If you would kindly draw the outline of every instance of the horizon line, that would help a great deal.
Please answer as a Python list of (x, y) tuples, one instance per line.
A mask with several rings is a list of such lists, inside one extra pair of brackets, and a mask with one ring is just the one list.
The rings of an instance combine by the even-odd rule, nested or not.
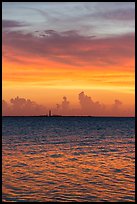
[(18, 116), (14, 115), (9, 116), (11, 115), (8, 116), (7, 114), (6, 116), (2, 115), (2, 117), (43, 117), (47, 118), (51, 117), (49, 118), (54, 117), (85, 117), (98, 118), (103, 117), (104, 118), (108, 117), (123, 118), (132, 118), (130, 117), (135, 118), (135, 116), (92, 116), (88, 115), (90, 116), (86, 115), (79, 115), (81, 116), (75, 115), (69, 115), (71, 116), (67, 115), (56, 115), (58, 116), (54, 115), (56, 116), (52, 115), (54, 116), (39, 115), (27, 115), (29, 116), (22, 115)]

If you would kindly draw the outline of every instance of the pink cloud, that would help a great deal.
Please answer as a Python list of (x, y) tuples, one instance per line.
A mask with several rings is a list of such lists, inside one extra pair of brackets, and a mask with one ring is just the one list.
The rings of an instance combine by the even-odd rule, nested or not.
[(42, 35), (36, 36), (32, 34), (27, 34), (20, 32), (3, 32), (3, 52), (7, 52), (5, 57), (14, 58), (17, 62), (17, 58), (21, 56), (32, 57), (42, 57), (49, 60), (65, 64), (69, 64), (77, 66), (88, 65), (96, 65), (100, 66), (123, 65), (124, 61), (129, 59), (134, 58), (134, 34), (129, 34), (118, 36), (114, 36), (107, 38), (98, 38), (94, 36), (82, 36), (75, 31), (62, 32), (60, 33), (53, 30), (46, 30)]
[[(64, 95), (63, 100), (61, 103), (56, 104), (56, 106), (52, 107), (52, 114), (63, 115), (93, 116), (134, 116), (135, 112), (134, 107), (125, 107), (121, 101), (117, 99), (115, 99), (113, 104), (108, 106), (98, 101), (94, 101), (90, 96), (88, 96), (83, 92), (82, 92), (78, 94), (79, 107), (78, 105), (77, 108), (73, 108), (73, 104), (71, 104), (69, 100)], [(17, 97), (15, 98), (10, 100), (10, 104), (3, 100), (2, 103), (2, 114), (5, 115), (10, 115), (17, 116), (21, 115), (22, 116), (43, 115), (48, 114), (49, 109), (47, 107), (40, 105), (35, 102), (28, 99)]]
[(2, 111), (3, 115), (11, 115), (15, 116), (18, 115), (25, 116), (29, 116), (45, 114), (47, 113), (47, 110), (45, 106), (40, 105), (35, 102), (34, 102), (29, 99), (21, 98), (17, 96), (17, 97), (13, 99), (13, 97), (10, 101), (10, 103), (7, 103), (7, 102), (3, 100), (2, 103)]

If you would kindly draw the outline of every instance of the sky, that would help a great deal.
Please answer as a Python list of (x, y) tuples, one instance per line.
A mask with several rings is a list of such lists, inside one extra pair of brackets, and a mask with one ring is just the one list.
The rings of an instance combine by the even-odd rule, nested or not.
[(50, 108), (53, 114), (72, 115), (118, 116), (134, 116), (135, 112), (135, 30), (135, 2), (2, 2), (2, 91), (3, 105), (2, 107), (3, 115), (32, 115), (47, 114)]

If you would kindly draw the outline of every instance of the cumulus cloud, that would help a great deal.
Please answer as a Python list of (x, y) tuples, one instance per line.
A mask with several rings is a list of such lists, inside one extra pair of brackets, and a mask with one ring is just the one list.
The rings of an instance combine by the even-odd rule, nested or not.
[(11, 112), (9, 104), (4, 100), (2, 100), (2, 115), (6, 115), (4, 116), (10, 115), (10, 111)]
[(116, 99), (115, 99), (114, 103), (114, 107), (117, 108), (119, 108), (122, 104), (122, 102), (120, 100)]
[(82, 93), (79, 93), (78, 97), (80, 105), (81, 108), (77, 111), (78, 115), (80, 113), (81, 115), (85, 115), (102, 116), (133, 116), (135, 113), (134, 107), (125, 106), (122, 101), (118, 100), (120, 99), (115, 99), (113, 103), (109, 105), (103, 104), (102, 103), (98, 101), (94, 101), (90, 96), (87, 96), (84, 92), (80, 92)]
[[(78, 94), (78, 96), (79, 106), (78, 106), (74, 108), (73, 106), (67, 98), (68, 97), (64, 96), (62, 101), (55, 106), (51, 108), (52, 114), (55, 115), (61, 115), (65, 116), (69, 115), (82, 116), (130, 116), (134, 115), (134, 107), (125, 107), (121, 101), (117, 99), (115, 99), (113, 104), (109, 105), (102, 104), (102, 103), (98, 101), (94, 101), (91, 97), (87, 95), (83, 91)], [(40, 105), (35, 102), (30, 100), (30, 99), (21, 98), (17, 96), (16, 98), (12, 98), (8, 104), (4, 99), (2, 102), (2, 115), (6, 116), (10, 115), (17, 116), (22, 116), (43, 115), (48, 114), (49, 109), (44, 106)]]
[(90, 114), (97, 115), (105, 111), (105, 105), (99, 103), (101, 102), (97, 101), (94, 102), (90, 96), (87, 96), (84, 92), (80, 92), (82, 93), (79, 93), (79, 97), (77, 98), (79, 98), (79, 102), (81, 107), (81, 110), (83, 114), (87, 114), (92, 115)]
[(70, 102), (68, 101), (66, 95), (65, 97), (64, 95), (63, 100), (61, 104), (56, 104), (56, 109), (54, 109), (54, 110), (56, 114), (69, 115), (71, 110), (70, 109)]
[(32, 101), (29, 99), (21, 98), (17, 96), (16, 98), (12, 98), (10, 101), (10, 103), (7, 103), (7, 102), (3, 100), (2, 107), (3, 116), (4, 115), (15, 115), (13, 116), (19, 115), (23, 116), (32, 115), (38, 115), (45, 114), (47, 111), (46, 107), (43, 106), (38, 104), (37, 103)]
[(110, 115), (118, 115), (119, 116), (120, 115), (125, 113), (123, 112), (127, 112), (126, 109), (125, 110), (123, 106), (122, 105), (124, 104), (120, 101), (121, 100), (115, 99), (113, 104), (109, 107), (108, 112)]
[(64, 96), (63, 98), (62, 105), (62, 109), (66, 109), (65, 110), (69, 109), (69, 101), (67, 101), (67, 97)]
[(62, 103), (56, 104), (56, 108), (52, 110), (55, 114), (64, 115), (69, 115), (94, 116), (119, 116), (123, 115), (124, 116), (129, 115), (132, 113), (134, 113), (133, 108), (131, 112), (131, 110), (125, 108), (120, 100), (116, 99), (115, 99), (113, 104), (109, 105), (106, 105), (98, 101), (93, 100), (92, 98), (84, 93), (84, 91), (83, 91), (78, 94), (79, 107), (78, 105), (77, 108), (74, 108), (72, 104), (70, 107), (70, 103), (65, 96), (63, 99)]

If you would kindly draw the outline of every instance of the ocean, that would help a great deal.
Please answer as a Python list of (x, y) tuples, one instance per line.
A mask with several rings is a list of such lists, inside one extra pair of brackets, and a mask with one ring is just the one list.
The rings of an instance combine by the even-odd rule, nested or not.
[(135, 118), (99, 117), (2, 117), (2, 201), (31, 202), (61, 202), (65, 201), (86, 202), (101, 202), (105, 201), (114, 202), (122, 202), (135, 201)]

